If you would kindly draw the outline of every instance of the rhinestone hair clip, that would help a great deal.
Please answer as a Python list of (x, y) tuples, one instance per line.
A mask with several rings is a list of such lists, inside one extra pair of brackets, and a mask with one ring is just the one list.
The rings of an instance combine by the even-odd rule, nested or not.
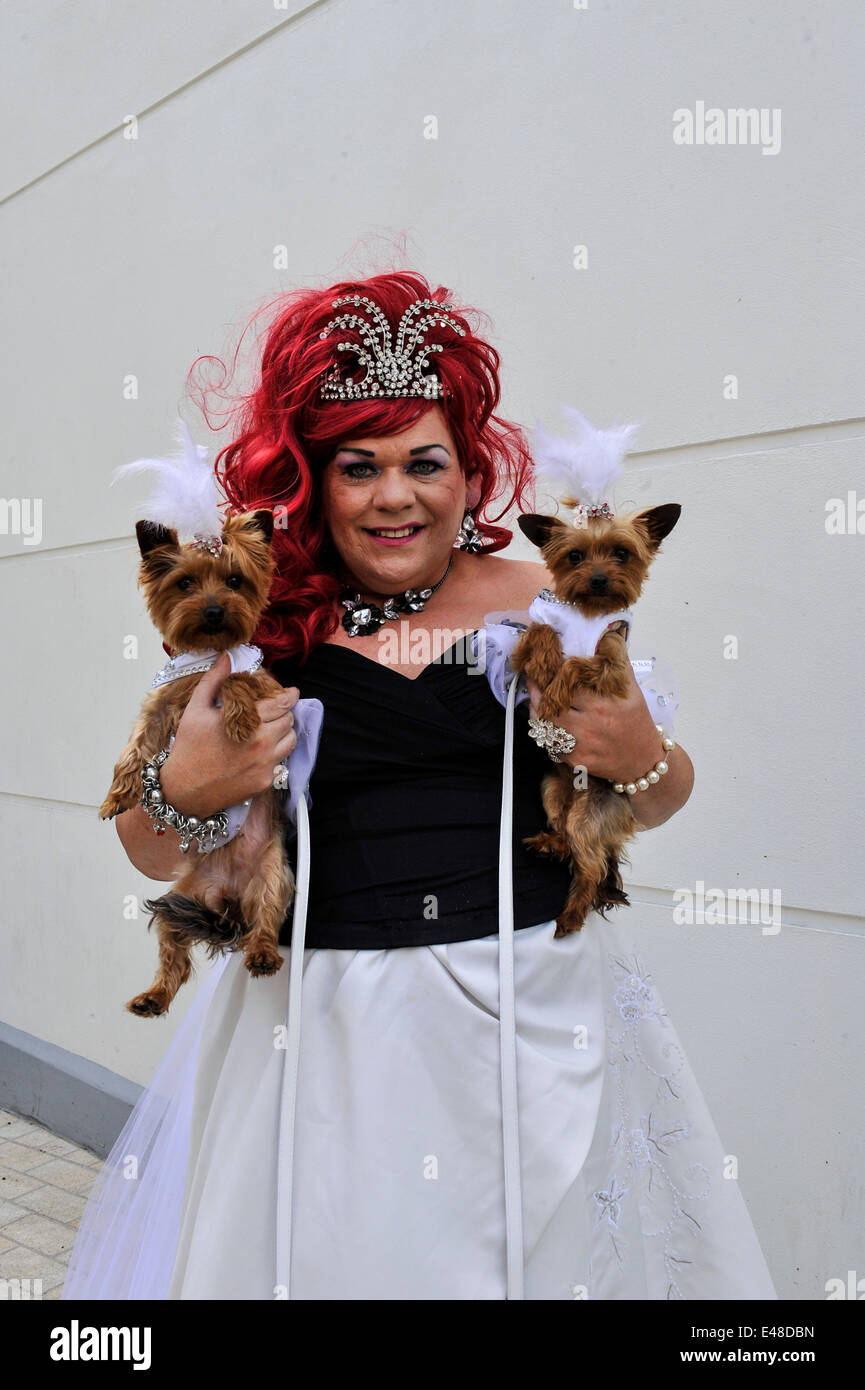
[(613, 519), (614, 513), (608, 502), (606, 500), (593, 504), (578, 503), (573, 510), (574, 526), (579, 527), (584, 527), (590, 518), (597, 517), (608, 519)]
[(423, 369), (429, 366), (429, 353), (443, 351), (442, 344), (423, 342), (429, 329), (439, 323), (448, 325), (460, 336), (466, 336), (466, 331), (445, 311), (454, 307), (428, 298), (416, 300), (404, 313), (400, 321), (394, 347), (390, 324), (380, 307), (367, 297), (356, 294), (334, 299), (332, 308), (349, 303), (364, 311), (343, 313), (330, 320), (318, 337), (326, 340), (336, 327), (355, 329), (362, 342), (339, 341), (337, 351), (354, 353), (366, 372), (358, 384), (349, 376), (342, 382), (336, 369), (331, 369), (322, 375), (321, 396), (324, 400), (351, 400), (381, 397), (419, 397), (436, 400), (444, 395), (443, 383), (434, 372), (425, 374)]
[(223, 541), (221, 536), (217, 535), (212, 535), (196, 532), (192, 541), (188, 543), (188, 547), (205, 550), (215, 557), (217, 557), (221, 554), (223, 547)]

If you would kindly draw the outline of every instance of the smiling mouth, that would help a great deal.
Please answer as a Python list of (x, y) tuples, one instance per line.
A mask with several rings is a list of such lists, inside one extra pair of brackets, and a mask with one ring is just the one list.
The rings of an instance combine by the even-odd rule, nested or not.
[(395, 539), (404, 538), (414, 534), (423, 528), (421, 524), (409, 525), (397, 528), (363, 528), (370, 534), (390, 539)]

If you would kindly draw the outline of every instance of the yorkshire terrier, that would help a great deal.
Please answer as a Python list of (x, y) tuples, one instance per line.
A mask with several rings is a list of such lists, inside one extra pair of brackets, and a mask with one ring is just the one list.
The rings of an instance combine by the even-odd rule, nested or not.
[[(587, 515), (581, 525), (571, 525), (556, 517), (536, 514), (521, 515), (517, 520), (522, 532), (539, 548), (554, 580), (551, 588), (557, 599), (577, 608), (588, 619), (628, 609), (636, 602), (662, 540), (673, 530), (682, 508), (676, 503), (625, 516)], [(588, 775), (586, 788), (575, 787), (571, 765), (564, 762), (542, 779), (542, 799), (550, 829), (524, 840), (529, 849), (572, 862), (573, 876), (568, 898), (556, 922), (556, 938), (579, 930), (593, 907), (603, 916), (611, 906), (628, 904), (619, 869), (626, 843), (635, 835), (637, 822), (628, 795), (614, 792), (608, 780)], [(629, 660), (622, 622), (604, 631), (592, 656), (577, 656), (564, 653), (558, 632), (546, 623), (532, 622), (516, 643), (510, 662), (515, 671), (523, 673), (540, 688), (537, 716), (554, 722), (581, 688), (609, 698), (625, 698), (629, 688)], [(565, 506), (577, 506), (574, 498), (566, 498)]]
[[(159, 966), (151, 988), (128, 1002), (127, 1009), (142, 1017), (163, 1015), (191, 972), (190, 946), (197, 941), (207, 943), (211, 957), (220, 951), (242, 949), (251, 976), (270, 976), (282, 967), (277, 936), (294, 892), (294, 876), (285, 854), (285, 792), (274, 789), (253, 798), (242, 830), (229, 842), (204, 853), (193, 847), (191, 861), (177, 862), (180, 876), (166, 895), (144, 903), (159, 934)], [(250, 641), (266, 602), (275, 569), (271, 549), (274, 521), (272, 511), (259, 510), (228, 518), (209, 548), (199, 543), (179, 544), (177, 532), (153, 521), (138, 521), (135, 528), (141, 557), (139, 580), (150, 616), (171, 651), (222, 651)], [(201, 673), (179, 677), (148, 692), (126, 748), (116, 765), (112, 785), (98, 813), (103, 819), (112, 817), (142, 801), (142, 767), (160, 750), (167, 747), (200, 677)], [(229, 674), (219, 691), (225, 735), (239, 744), (251, 739), (260, 724), (256, 701), (283, 691), (276, 679), (262, 668)]]

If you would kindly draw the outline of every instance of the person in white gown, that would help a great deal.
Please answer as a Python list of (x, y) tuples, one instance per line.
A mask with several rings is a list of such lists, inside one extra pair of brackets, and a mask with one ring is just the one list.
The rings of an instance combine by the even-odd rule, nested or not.
[[(539, 788), (547, 756), (525, 733), (538, 691), (511, 678), (505, 655), (478, 671), (479, 634), (500, 634), (551, 580), (545, 566), (498, 556), (511, 534), (486, 518), (490, 506), (524, 503), (532, 466), (522, 432), (498, 417), (498, 355), (473, 331), (471, 310), (445, 308), (445, 292), (404, 271), (289, 296), (267, 334), (260, 382), (234, 441), (218, 462), (231, 509), (270, 505), (285, 514), (273, 534), (279, 575), (258, 640), (291, 703), (264, 702), (256, 758), (242, 760), (200, 702), (185, 713), (163, 772), (168, 800), (203, 816), (266, 788), (283, 759), (291, 769), (298, 694), (320, 700), (324, 713), (316, 764), (301, 797), (293, 851), (301, 890), (280, 938), (284, 967), (270, 978), (251, 979), (238, 953), (211, 964), (179, 1029), (102, 1168), (81, 1223), (62, 1298), (401, 1300), (774, 1299), (774, 1286), (738, 1184), (725, 1176), (724, 1149), (651, 975), (626, 933), (637, 906), (589, 917), (581, 931), (556, 940), (553, 927), (570, 872), (525, 850), (523, 837), (544, 827)], [(577, 739), (568, 761), (625, 784), (658, 759), (658, 688), (635, 677), (627, 700), (588, 699), (558, 722)], [(675, 745), (666, 777), (633, 800), (643, 833), (668, 820), (688, 801), (694, 773), (685, 749)], [(171, 877), (172, 851), (137, 807), (117, 820), (129, 859), (152, 879)], [(225, 673), (209, 672), (201, 685), (213, 702)]]

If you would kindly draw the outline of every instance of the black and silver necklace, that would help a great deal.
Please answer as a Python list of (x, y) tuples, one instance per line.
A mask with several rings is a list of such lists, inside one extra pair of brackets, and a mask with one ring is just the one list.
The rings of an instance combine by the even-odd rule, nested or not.
[(339, 603), (347, 610), (340, 621), (350, 637), (364, 636), (377, 632), (386, 621), (396, 619), (403, 614), (423, 611), (426, 602), (445, 580), (453, 562), (453, 555), (450, 556), (447, 568), (441, 578), (431, 587), (405, 590), (401, 595), (387, 597), (381, 606), (362, 598), (361, 594), (350, 587), (344, 587), (339, 596)]

